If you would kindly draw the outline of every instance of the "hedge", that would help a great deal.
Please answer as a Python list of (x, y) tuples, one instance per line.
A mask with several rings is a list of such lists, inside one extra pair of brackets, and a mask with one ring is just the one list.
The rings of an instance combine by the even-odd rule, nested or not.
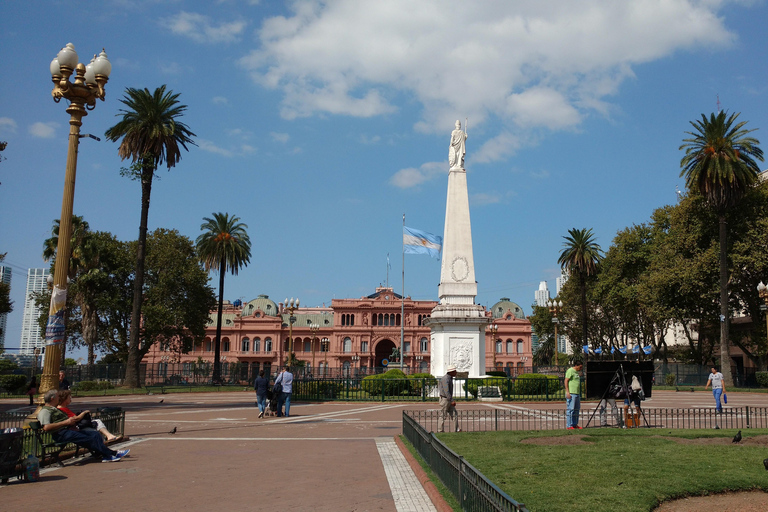
[(553, 375), (535, 374), (524, 374), (517, 377), (515, 383), (513, 393), (517, 395), (541, 395), (549, 393), (554, 393), (564, 388), (558, 376)]
[(26, 394), (27, 377), (24, 375), (19, 375), (14, 374), (10, 375), (0, 375), (0, 387), (10, 394)]

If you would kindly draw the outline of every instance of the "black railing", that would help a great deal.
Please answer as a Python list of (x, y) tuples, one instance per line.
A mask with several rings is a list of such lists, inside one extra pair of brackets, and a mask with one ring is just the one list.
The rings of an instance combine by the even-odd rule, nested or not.
[(525, 506), (511, 498), (476, 469), (421, 426), (419, 422), (410, 416), (411, 411), (403, 411), (403, 434), (414, 446), (421, 456), (458, 501), (463, 510), (479, 511), (528, 512)]
[[(635, 410), (620, 412), (621, 418), (614, 418), (610, 411), (607, 417), (607, 426), (615, 427), (622, 426), (673, 429), (735, 429), (768, 428), (768, 407), (736, 407), (724, 409), (721, 414), (712, 409), (652, 408), (642, 408), (642, 413)], [(561, 430), (566, 428), (566, 409), (545, 410), (541, 409), (512, 409), (498, 408), (494, 409), (471, 410), (461, 409), (457, 410), (459, 425), (462, 430), (473, 432), (519, 430)], [(408, 414), (428, 432), (438, 430), (440, 419), (440, 410), (412, 410)], [(600, 427), (599, 412), (582, 409), (579, 424), (583, 427)]]

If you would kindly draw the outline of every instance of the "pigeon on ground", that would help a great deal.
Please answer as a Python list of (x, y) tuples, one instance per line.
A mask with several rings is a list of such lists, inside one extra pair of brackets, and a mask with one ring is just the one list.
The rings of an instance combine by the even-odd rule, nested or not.
[(764, 459), (763, 463), (767, 471), (768, 469), (768, 459)]
[(171, 434), (175, 434), (177, 431), (177, 427), (175, 427), (168, 433)]
[(740, 430), (739, 430), (732, 440), (732, 443), (739, 443), (742, 439), (742, 435)]
[(164, 399), (161, 399), (159, 403), (163, 403), (164, 401)]

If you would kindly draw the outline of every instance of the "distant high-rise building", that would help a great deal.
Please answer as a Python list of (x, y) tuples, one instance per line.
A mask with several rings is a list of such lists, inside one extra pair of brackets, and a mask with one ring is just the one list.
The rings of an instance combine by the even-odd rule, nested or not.
[(25, 300), (22, 323), (22, 328), (20, 346), (20, 354), (32, 355), (36, 347), (44, 348), (44, 339), (41, 335), (41, 330), (38, 321), (41, 313), (40, 309), (35, 303), (32, 293), (45, 291), (47, 284), (47, 277), (49, 273), (49, 269), (43, 268), (34, 268), (28, 270)]
[(538, 289), (535, 293), (535, 302), (537, 306), (542, 307), (547, 307), (549, 298), (550, 299), (546, 281), (541, 281)]
[(563, 272), (556, 280), (556, 295), (558, 295), (559, 296), (562, 289), (565, 284), (568, 280), (569, 277), (567, 273)]
[[(7, 317), (7, 313), (2, 313), (4, 314), (0, 314), (0, 348), (5, 346), (6, 331)], [(11, 268), (7, 266), (0, 265), (0, 282), (4, 283), (10, 287), (11, 283), (11, 276), (12, 278)]]

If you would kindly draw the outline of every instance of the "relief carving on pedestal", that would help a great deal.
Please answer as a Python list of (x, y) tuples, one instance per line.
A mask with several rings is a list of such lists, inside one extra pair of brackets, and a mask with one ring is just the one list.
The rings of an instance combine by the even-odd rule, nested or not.
[(452, 343), (450, 350), (450, 358), (449, 362), (455, 365), (458, 371), (469, 371), (472, 366), (472, 346), (470, 341), (457, 341)]

